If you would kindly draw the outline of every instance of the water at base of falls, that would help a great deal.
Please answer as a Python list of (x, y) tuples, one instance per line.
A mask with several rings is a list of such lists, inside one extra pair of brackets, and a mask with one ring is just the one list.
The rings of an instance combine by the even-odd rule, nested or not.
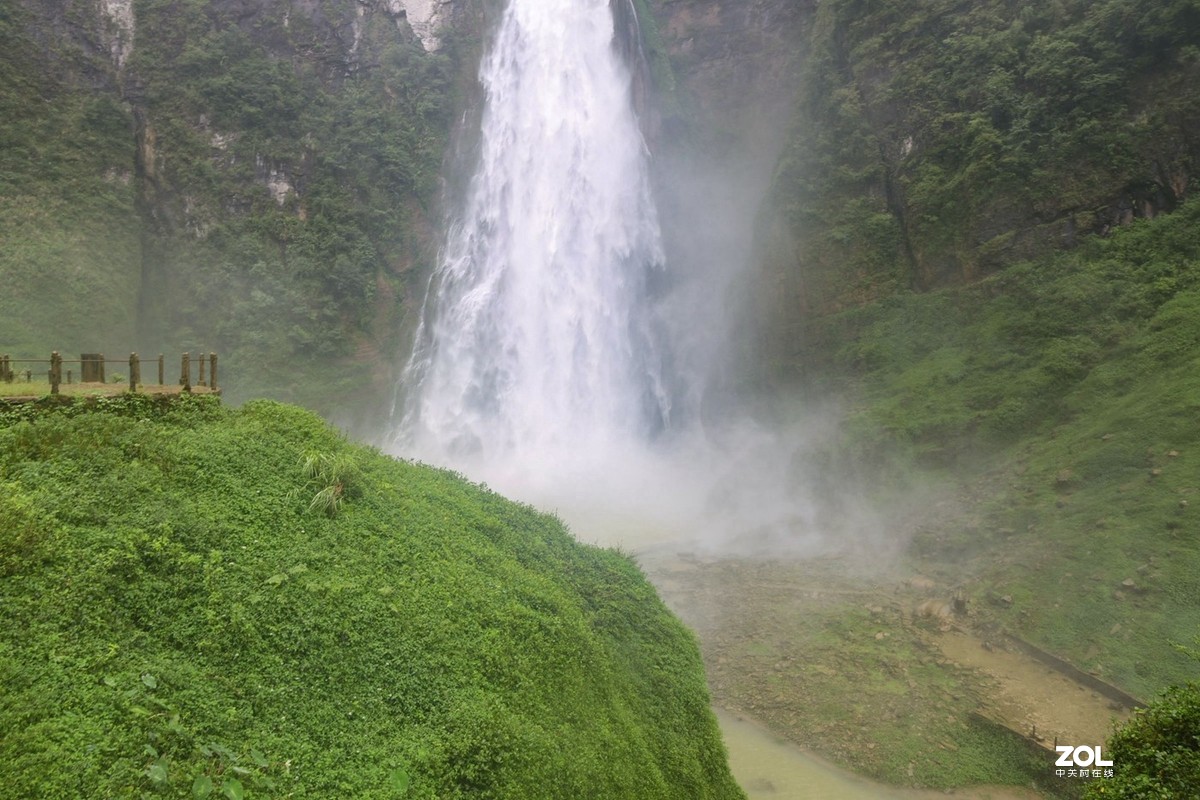
[(485, 95), (478, 163), (463, 208), (451, 225), (442, 262), (432, 281), (414, 352), (403, 380), (409, 392), (400, 425), (401, 450), (429, 461), (456, 466), (473, 477), (524, 462), (552, 469), (556, 460), (577, 457), (583, 449), (646, 441), (670, 424), (675, 408), (667, 383), (667, 351), (649, 293), (664, 258), (647, 172), (647, 153), (632, 106), (630, 73), (617, 54), (609, 0), (510, 0), (480, 72)]

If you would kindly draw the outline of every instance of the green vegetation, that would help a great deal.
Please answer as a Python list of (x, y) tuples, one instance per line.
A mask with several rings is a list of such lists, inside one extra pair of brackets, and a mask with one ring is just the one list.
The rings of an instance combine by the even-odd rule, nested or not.
[(0, 342), (5, 353), (45, 358), (52, 349), (86, 353), (99, 346), (117, 352), (133, 344), (139, 274), (139, 225), (134, 216), (136, 191), (132, 185), (132, 118), (113, 92), (97, 91), (82, 78), (80, 66), (86, 59), (79, 43), (64, 43), (52, 53), (29, 34), (36, 19), (19, 4), (6, 3), (0, 16), (0, 148), (0, 304)]
[[(0, 413), (0, 598), (6, 621), (0, 636), (1, 798), (220, 797), (396, 798), (517, 797), (741, 798), (729, 775), (694, 642), (625, 555), (577, 544), (554, 518), (509, 502), (448, 472), (400, 462), (346, 441), (308, 412), (259, 400), (233, 412), (203, 398), (125, 397), (84, 402), (44, 402)], [(338, 485), (336, 514), (311, 495)]]
[[(1193, 0), (1132, 4), (1118, 0), (1064, 0), (1046, 3), (1003, 0), (937, 0), (912, 7), (862, 0), (821, 2), (810, 25), (794, 128), (776, 173), (773, 209), (786, 233), (768, 247), (789, 285), (785, 300), (797, 296), (810, 309), (829, 310), (910, 288), (926, 289), (974, 279), (1012, 263), (1072, 244), (1088, 232), (1108, 230), (1134, 217), (1174, 210), (1183, 198), (1200, 155), (1192, 132), (1200, 121), (1200, 10)], [(796, 311), (782, 306), (776, 313), (791, 316)]]
[[(974, 594), (996, 622), (1135, 692), (1148, 694), (1191, 677), (1195, 670), (1170, 644), (1190, 641), (1200, 627), (1200, 552), (1191, 536), (1200, 488), (1200, 434), (1193, 422), (1200, 405), (1200, 204), (1190, 202), (1171, 215), (1135, 224), (1106, 239), (1091, 239), (1070, 253), (1012, 266), (975, 285), (921, 294), (903, 294), (823, 320), (816, 341), (843, 340), (828, 370), (859, 398), (847, 424), (847, 448), (878, 467), (875, 484), (900, 490), (938, 478), (973, 485), (974, 504), (968, 514), (915, 539), (914, 557), (975, 578)], [(1016, 600), (1011, 607), (994, 601), (1006, 595)]]
[(1118, 798), (1122, 800), (1170, 800), (1191, 795), (1200, 784), (1200, 686), (1194, 682), (1169, 688), (1146, 709), (1140, 711), (1111, 738), (1106, 755), (1113, 762), (1115, 775), (1112, 779), (1092, 781), (1085, 796), (1089, 800), (1100, 798)]
[(226, 389), (234, 400), (265, 394), (345, 415), (380, 402), (394, 376), (379, 366), (380, 355), (398, 351), (410, 318), (405, 312), (433, 259), (439, 174), (458, 97), (459, 38), (448, 34), (441, 52), (427, 55), (401, 20), (353, 2), (320, 3), (297, 12), (284, 3), (259, 4), (252, 14), (230, 4), (135, 0), (135, 47), (120, 70), (97, 44), (108, 34), (98, 7), (87, 10), (62, 0), (10, 4), (0, 14), (0, 225), (0, 276), (0, 343), (16, 357), (50, 352), (217, 351), (228, 359)]

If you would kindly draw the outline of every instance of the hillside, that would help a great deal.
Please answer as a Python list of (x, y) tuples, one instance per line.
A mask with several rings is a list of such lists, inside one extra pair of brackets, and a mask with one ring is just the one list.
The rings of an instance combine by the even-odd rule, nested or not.
[(142, 0), (97, 4), (70, 0), (20, 1), (0, 11), (0, 236), (7, 244), (0, 256), (6, 290), (0, 298), (0, 341), (13, 356), (61, 352), (219, 352), (228, 358), (227, 390), (233, 400), (264, 395), (303, 403), (348, 419), (389, 402), (394, 364), (422, 270), (428, 269), (437, 245), (439, 179), (452, 121), (460, 105), (461, 74), (475, 47), (468, 36), (444, 36), (440, 50), (428, 53), (407, 22), (401, 4), (391, 2), (302, 4)]
[(841, 374), (860, 400), (848, 423), (846, 444), (864, 461), (876, 463), (880, 482), (909, 488), (931, 480), (963, 486), (970, 499), (963, 514), (929, 528), (915, 541), (914, 556), (970, 581), (973, 595), (1001, 626), (1031, 637), (1097, 674), (1146, 696), (1194, 675), (1194, 664), (1171, 645), (1189, 643), (1200, 626), (1200, 552), (1195, 545), (1200, 437), (1194, 422), (1200, 402), (1200, 314), (1200, 205), (1192, 201), (1173, 214), (1134, 224), (1106, 239), (1091, 239), (1071, 253), (1014, 265), (971, 287), (908, 295), (830, 318), (821, 336), (839, 340), (838, 355), (825, 374)]
[(669, 612), (627, 556), (577, 544), (554, 518), (511, 503), (450, 473), (396, 461), (347, 442), (310, 413), (260, 400), (234, 412), (200, 399), (163, 404), (144, 398), (126, 398), (85, 406), (6, 413), (0, 432), (0, 594), (6, 622), (0, 641), (1, 798), (192, 796), (264, 797), (741, 798), (728, 772), (694, 639)]

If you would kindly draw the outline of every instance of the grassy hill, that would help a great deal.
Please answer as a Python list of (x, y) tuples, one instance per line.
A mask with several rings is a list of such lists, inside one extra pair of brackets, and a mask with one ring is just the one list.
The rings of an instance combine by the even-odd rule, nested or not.
[(167, 404), (143, 397), (7, 412), (0, 422), (0, 601), (6, 622), (0, 635), (0, 798), (138, 797), (451, 798), (738, 798), (708, 701), (696, 644), (626, 556), (576, 543), (556, 519), (510, 502), (447, 472), (401, 462), (347, 442), (307, 411), (259, 401), (235, 411), (198, 398)]

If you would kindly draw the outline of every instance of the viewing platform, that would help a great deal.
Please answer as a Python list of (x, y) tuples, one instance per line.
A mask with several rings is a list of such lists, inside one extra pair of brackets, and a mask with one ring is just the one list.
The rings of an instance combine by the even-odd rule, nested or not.
[[(218, 357), (216, 353), (182, 354), (180, 361), (180, 376), (177, 383), (167, 383), (165, 379), (165, 359), (162, 353), (145, 365), (156, 368), (157, 382), (144, 383), (142, 379), (143, 362), (137, 353), (131, 353), (127, 360), (110, 359), (102, 354), (82, 354), (78, 360), (64, 360), (58, 351), (53, 351), (48, 359), (22, 358), (0, 355), (0, 403), (15, 404), (37, 401), (50, 396), (81, 397), (109, 397), (127, 393), (154, 395), (201, 394), (221, 394), (218, 384)], [(118, 373), (114, 370), (123, 368), (128, 372)], [(78, 373), (74, 367), (65, 365), (78, 365)]]

